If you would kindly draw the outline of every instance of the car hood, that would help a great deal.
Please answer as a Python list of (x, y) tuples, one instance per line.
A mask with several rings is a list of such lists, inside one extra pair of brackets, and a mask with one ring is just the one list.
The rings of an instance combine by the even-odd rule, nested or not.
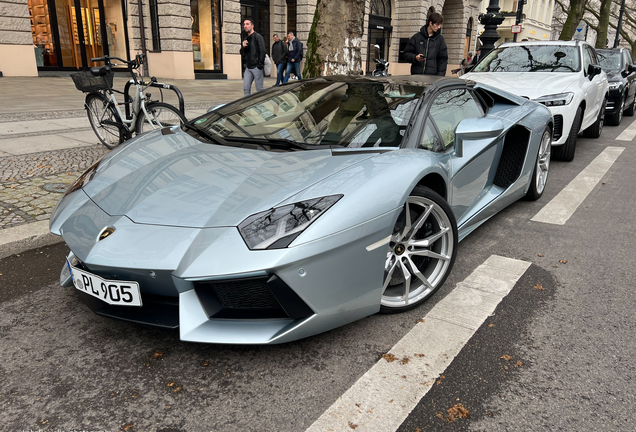
[(125, 216), (136, 223), (201, 228), (228, 226), (236, 226), (250, 215), (269, 209), (314, 184), (373, 155), (369, 153), (346, 152), (333, 157), (330, 149), (287, 152), (272, 152), (214, 145), (200, 142), (184, 132), (178, 130), (169, 134), (151, 133), (129, 144), (103, 161), (94, 177), (84, 188), (84, 192), (104, 211), (111, 216)]
[(462, 78), (489, 85), (517, 95), (533, 99), (546, 95), (562, 93), (570, 86), (578, 81), (579, 77), (578, 73), (531, 72), (516, 73), (508, 72), (498, 72), (492, 73), (480, 72), (472, 72), (462, 76)]
[(608, 72), (606, 73), (608, 82), (621, 82), (625, 80), (626, 79), (622, 76), (621, 72)]

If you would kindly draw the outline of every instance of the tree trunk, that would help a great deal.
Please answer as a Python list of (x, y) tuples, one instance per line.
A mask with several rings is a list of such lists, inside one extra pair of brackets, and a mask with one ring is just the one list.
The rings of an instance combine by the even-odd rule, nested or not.
[(364, 22), (364, 16), (365, 0), (318, 0), (312, 25), (307, 42), (307, 56), (302, 76), (306, 78), (336, 74), (362, 74), (363, 70), (361, 53)]
[(562, 30), (559, 40), (571, 40), (574, 34), (579, 23), (584, 16), (585, 8), (587, 0), (570, 0), (570, 11), (567, 18)]
[[(597, 32), (597, 38), (595, 48), (605, 48), (609, 42), (608, 37), (608, 30), (610, 15), (611, 7), (614, 0), (602, 0), (600, 5), (599, 22)], [(613, 45), (610, 42), (609, 46)]]

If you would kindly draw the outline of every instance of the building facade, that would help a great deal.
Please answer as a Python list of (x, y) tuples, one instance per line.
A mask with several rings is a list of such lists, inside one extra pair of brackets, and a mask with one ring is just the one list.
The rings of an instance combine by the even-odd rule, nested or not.
[[(313, 18), (317, 0), (0, 0), (0, 71), (6, 76), (36, 76), (75, 70), (97, 65), (91, 58), (107, 55), (129, 59), (140, 53), (147, 54), (147, 74), (171, 79), (216, 78), (240, 79), (243, 74), (239, 51), (242, 38), (242, 19), (249, 18), (254, 21), (258, 32), (262, 34), (269, 51), (275, 32), (281, 36), (292, 30), (305, 45)], [(426, 24), (427, 16), (434, 11), (444, 15), (443, 33), (449, 49), (449, 70), (460, 62), (475, 45), (481, 4), (480, 0), (366, 0), (362, 55), (367, 73), (374, 69), (373, 57), (378, 55), (389, 59), (391, 74), (409, 74), (410, 64), (400, 63), (400, 54), (411, 36)], [(380, 47), (379, 53), (374, 48), (375, 44)], [(550, 3), (555, 0), (538, 0)]]

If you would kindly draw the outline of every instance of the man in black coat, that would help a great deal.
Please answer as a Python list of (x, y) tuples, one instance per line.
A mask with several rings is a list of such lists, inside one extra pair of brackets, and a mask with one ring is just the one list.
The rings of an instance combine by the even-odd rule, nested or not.
[(285, 68), (287, 61), (288, 51), (287, 44), (279, 38), (277, 34), (273, 35), (274, 42), (271, 49), (272, 55), (272, 59), (276, 66), (277, 70), (277, 80), (275, 86), (277, 86), (283, 82)]
[(257, 93), (263, 90), (263, 83), (264, 75), (263, 71), (266, 51), (264, 41), (261, 35), (254, 31), (254, 23), (249, 19), (245, 19), (243, 25), (244, 29), (247, 34), (247, 38), (242, 43), (241, 53), (246, 67), (244, 74), (244, 96), (250, 95), (252, 82), (255, 81)]
[(411, 69), (411, 74), (415, 74), (446, 75), (448, 60), (447, 46), (441, 32), (441, 28), (443, 21), (442, 16), (438, 13), (433, 13), (429, 16), (427, 26), (423, 26), (409, 41), (404, 51), (404, 59), (412, 64)]

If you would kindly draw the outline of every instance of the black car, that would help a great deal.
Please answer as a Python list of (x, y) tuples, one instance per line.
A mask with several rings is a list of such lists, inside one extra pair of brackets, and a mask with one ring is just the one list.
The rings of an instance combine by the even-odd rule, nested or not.
[(624, 48), (619, 48), (615, 49), (600, 49), (596, 50), (600, 63), (601, 68), (606, 72), (609, 85), (609, 96), (606, 108), (606, 123), (615, 126), (619, 125), (622, 119), (623, 113), (628, 116), (633, 116), (636, 110), (636, 64), (633, 64), (632, 56), (630, 51)]

